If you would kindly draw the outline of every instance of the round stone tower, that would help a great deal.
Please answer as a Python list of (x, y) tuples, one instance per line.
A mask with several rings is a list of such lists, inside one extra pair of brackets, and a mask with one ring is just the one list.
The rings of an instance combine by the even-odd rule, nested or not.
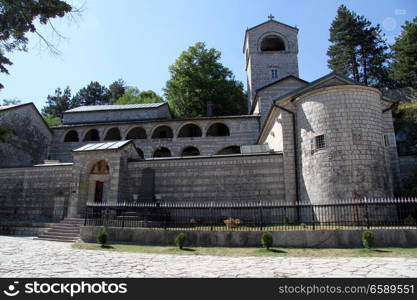
[(300, 200), (315, 203), (320, 203), (344, 199), (356, 199), (364, 197), (382, 197), (392, 194), (389, 173), (389, 168), (385, 160), (385, 147), (382, 114), (381, 95), (379, 91), (373, 88), (355, 85), (342, 85), (321, 88), (307, 93), (294, 100), (297, 110), (297, 131), (299, 163)]

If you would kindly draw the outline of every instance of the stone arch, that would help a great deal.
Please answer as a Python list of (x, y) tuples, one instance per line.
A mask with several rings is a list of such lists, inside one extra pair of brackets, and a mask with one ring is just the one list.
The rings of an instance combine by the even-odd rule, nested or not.
[(118, 127), (113, 127), (109, 129), (108, 129), (104, 136), (104, 141), (114, 141), (121, 140), (121, 135), (120, 131)]
[(166, 147), (159, 147), (157, 148), (156, 148), (153, 154), (154, 159), (155, 158), (162, 157), (171, 157), (172, 155), (170, 149), (169, 149)]
[(229, 127), (225, 124), (220, 122), (216, 122), (218, 123), (211, 124), (207, 131), (207, 136), (230, 136), (230, 132)]
[(100, 141), (100, 135), (97, 129), (93, 128), (93, 129), (88, 130), (84, 136), (83, 141)]
[(67, 132), (64, 137), (64, 142), (79, 142), (79, 138), (78, 133), (76, 130), (71, 130)]
[(145, 129), (143, 127), (137, 126), (138, 127), (134, 127), (129, 130), (126, 136), (126, 139), (130, 139), (128, 140), (135, 139), (145, 139), (147, 138), (147, 134)]
[(193, 146), (186, 146), (181, 152), (181, 156), (199, 156), (200, 154), (200, 152), (198, 148)]
[(176, 136), (180, 138), (193, 137), (200, 137), (202, 136), (202, 132), (201, 127), (193, 123), (189, 123), (184, 125), (180, 128), (178, 135)]
[(152, 139), (158, 139), (169, 138), (173, 138), (173, 131), (170, 126), (164, 125), (163, 125), (156, 127), (153, 131), (152, 135)]
[(271, 31), (273, 32), (268, 32), (262, 35), (258, 40), (258, 51), (262, 52), (279, 51), (287, 51), (289, 50), (289, 46), (288, 41), (285, 36), (277, 32)]
[(233, 146), (229, 146), (222, 149), (217, 152), (216, 155), (223, 155), (236, 154), (240, 154), (241, 152), (240, 150), (240, 146), (234, 145)]

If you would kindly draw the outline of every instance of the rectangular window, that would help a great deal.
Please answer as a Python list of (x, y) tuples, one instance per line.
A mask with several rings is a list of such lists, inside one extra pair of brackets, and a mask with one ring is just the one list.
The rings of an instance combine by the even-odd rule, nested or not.
[(386, 147), (396, 147), (396, 141), (395, 134), (391, 133), (392, 134), (384, 134), (384, 143)]
[(277, 79), (278, 77), (278, 70), (276, 69), (272, 69), (271, 72), (272, 79)]
[(323, 135), (320, 135), (316, 136), (310, 140), (310, 146), (311, 152), (312, 154), (316, 151), (325, 148), (325, 136)]

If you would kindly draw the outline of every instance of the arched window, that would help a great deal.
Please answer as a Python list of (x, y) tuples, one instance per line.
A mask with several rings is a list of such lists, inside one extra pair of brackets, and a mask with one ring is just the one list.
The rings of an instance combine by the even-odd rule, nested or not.
[(140, 148), (136, 147), (136, 149), (138, 153), (140, 158), (144, 159), (144, 154), (142, 150)]
[(160, 126), (157, 128), (155, 130), (152, 135), (152, 138), (155, 139), (172, 138), (173, 136), (172, 130), (170, 127), (163, 125), (165, 126)]
[(92, 170), (91, 168), (90, 174), (101, 174), (99, 175), (109, 174), (109, 167), (106, 161), (105, 160), (101, 160), (99, 161), (93, 165)]
[(64, 142), (78, 142), (79, 140), (78, 134), (77, 131), (73, 130), (70, 130), (70, 131), (66, 133), (64, 140)]
[(187, 124), (182, 127), (179, 132), (178, 137), (182, 138), (183, 137), (200, 137), (202, 136), (202, 132), (199, 126), (198, 126), (194, 124)]
[(284, 51), (285, 49), (285, 44), (283, 40), (279, 37), (275, 35), (268, 35), (262, 40), (261, 45), (261, 51)]
[(97, 129), (90, 129), (87, 133), (84, 138), (84, 141), (100, 141), (99, 133)]
[(136, 128), (132, 128), (128, 133), (126, 139), (146, 139), (147, 137), (146, 131), (141, 127), (134, 127)]
[(121, 140), (121, 136), (120, 131), (117, 127), (114, 127), (107, 131), (107, 132), (104, 138), (105, 141), (110, 141)]
[(207, 136), (229, 136), (230, 134), (229, 129), (225, 124), (221, 123), (216, 123), (212, 125), (209, 128), (207, 132)]
[(241, 153), (240, 148), (239, 146), (231, 146), (224, 148), (217, 153), (217, 155), (222, 155), (235, 154), (239, 154)]
[(156, 149), (153, 155), (154, 158), (159, 157), (171, 157), (171, 152), (168, 148), (164, 147), (159, 147), (161, 148)]
[(184, 148), (182, 152), (181, 156), (198, 156), (200, 155), (200, 151), (195, 147), (191, 146)]

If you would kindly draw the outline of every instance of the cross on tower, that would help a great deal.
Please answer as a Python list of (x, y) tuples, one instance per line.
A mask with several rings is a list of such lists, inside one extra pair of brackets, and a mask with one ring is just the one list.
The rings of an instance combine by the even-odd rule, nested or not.
[(275, 17), (271, 14), (269, 14), (268, 18), (269, 20), (273, 20), (274, 18)]

